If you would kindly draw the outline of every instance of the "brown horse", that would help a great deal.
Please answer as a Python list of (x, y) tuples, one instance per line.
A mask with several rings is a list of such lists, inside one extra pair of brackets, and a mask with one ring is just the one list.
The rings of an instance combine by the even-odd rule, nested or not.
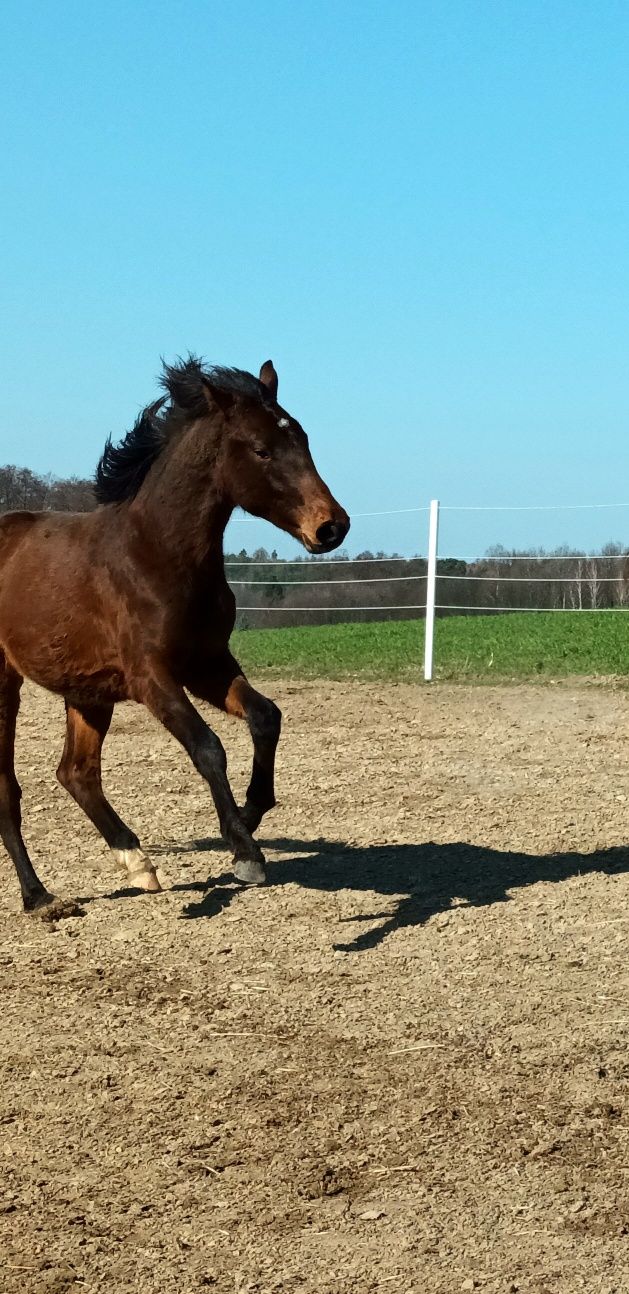
[[(163, 371), (164, 397), (146, 409), (117, 448), (108, 441), (96, 473), (97, 510), (83, 515), (16, 512), (0, 518), (0, 836), (15, 865), (26, 910), (45, 909), (52, 900), (33, 868), (21, 834), (21, 791), (14, 771), (14, 741), (21, 685), (24, 677), (65, 698), (68, 728), (57, 777), (95, 825), (135, 885), (150, 892), (161, 889), (154, 867), (105, 797), (101, 783), (101, 750), (117, 701), (140, 702), (179, 741), (210, 788), (223, 837), (234, 854), (234, 874), (243, 884), (264, 882), (264, 857), (252, 834), (274, 802), (274, 762), (282, 715), (275, 705), (253, 689), (227, 647), (235, 618), (235, 599), (224, 576), (223, 531), (235, 506), (268, 520), (300, 540), (310, 553), (326, 553), (339, 545), (349, 529), (349, 518), (316, 471), (302, 427), (277, 403), (277, 376), (270, 360), (262, 366), (259, 379), (241, 370), (206, 367), (193, 356)], [(248, 722), (254, 744), (253, 771), (244, 806), (238, 810), (228, 781), (224, 747), (188, 698), (186, 692)]]

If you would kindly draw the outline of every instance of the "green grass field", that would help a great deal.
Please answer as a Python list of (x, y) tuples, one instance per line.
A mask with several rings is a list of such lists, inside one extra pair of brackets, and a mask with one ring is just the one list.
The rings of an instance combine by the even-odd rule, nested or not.
[[(619, 610), (606, 612), (513, 614), (471, 617), (457, 616), (437, 621), (435, 639), (435, 677), (444, 679), (549, 678), (572, 675), (629, 675), (629, 614)], [(357, 676), (374, 679), (411, 680), (422, 678), (424, 628), (422, 620), (242, 631), (234, 634), (232, 641), (235, 654), (252, 676), (343, 679)]]

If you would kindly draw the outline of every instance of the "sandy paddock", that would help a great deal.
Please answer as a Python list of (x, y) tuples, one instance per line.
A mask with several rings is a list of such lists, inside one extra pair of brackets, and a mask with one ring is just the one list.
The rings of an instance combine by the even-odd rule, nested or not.
[[(629, 913), (629, 695), (612, 684), (395, 687), (356, 683), (266, 685), (286, 713), (279, 767), (280, 805), (261, 828), (270, 861), (270, 885), (244, 891), (231, 882), (229, 857), (218, 842), (210, 796), (174, 742), (137, 708), (120, 708), (106, 748), (106, 784), (113, 802), (157, 860), (166, 893), (155, 897), (123, 891), (103, 843), (53, 779), (62, 743), (62, 704), (33, 689), (26, 690), (18, 740), (27, 837), (43, 879), (60, 895), (80, 898), (85, 916), (50, 925), (22, 915), (8, 861), (0, 870), (1, 1082), (0, 1283), (5, 1294), (74, 1290), (182, 1294), (209, 1287), (221, 1293), (302, 1291), (306, 1294), (447, 1294), (460, 1290), (617, 1294), (629, 1288), (629, 980), (627, 968)], [(233, 781), (242, 789), (250, 761), (247, 733), (221, 717)]]

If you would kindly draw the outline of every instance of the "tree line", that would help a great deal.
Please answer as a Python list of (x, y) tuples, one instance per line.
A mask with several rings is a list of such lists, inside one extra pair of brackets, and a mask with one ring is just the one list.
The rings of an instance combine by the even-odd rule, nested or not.
[[(422, 557), (401, 558), (398, 554), (364, 550), (350, 563), (349, 554), (341, 550), (326, 559), (307, 557), (288, 562), (262, 548), (251, 552), (225, 553), (228, 577), (236, 595), (238, 607), (237, 627), (244, 628), (422, 617), (426, 596), (427, 561)], [(442, 605), (439, 615), (507, 611), (517, 608), (589, 610), (629, 606), (627, 547), (619, 542), (609, 542), (595, 555), (564, 547), (553, 550), (491, 548), (485, 556), (472, 561), (450, 558), (438, 561), (437, 603)], [(90, 511), (96, 506), (92, 481), (78, 477), (64, 478), (37, 475), (28, 468), (0, 465), (0, 513), (22, 509), (34, 511)]]
[(27, 468), (5, 465), (0, 467), (0, 513), (16, 510), (41, 511), (90, 511), (96, 506), (92, 481), (76, 477), (58, 478), (50, 474), (41, 476)]
[[(306, 557), (294, 563), (287, 563), (261, 549), (250, 556), (245, 553), (227, 555), (228, 573), (239, 603), (238, 626), (243, 628), (423, 617), (426, 597), (427, 560), (419, 556), (403, 559), (396, 555), (364, 551), (349, 565), (347, 553), (340, 552), (324, 560)], [(564, 547), (548, 552), (537, 549), (513, 551), (496, 545), (485, 556), (471, 561), (451, 558), (438, 561), (437, 603), (440, 615), (481, 614), (519, 609), (574, 610), (602, 609), (629, 605), (627, 548), (619, 542), (609, 542), (595, 555)]]

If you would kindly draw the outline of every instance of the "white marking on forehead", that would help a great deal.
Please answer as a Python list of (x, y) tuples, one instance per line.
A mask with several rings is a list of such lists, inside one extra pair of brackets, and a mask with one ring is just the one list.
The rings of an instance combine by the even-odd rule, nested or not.
[(287, 428), (290, 424), (289, 419), (285, 418), (280, 418), (277, 423), (278, 427), (283, 428)]

